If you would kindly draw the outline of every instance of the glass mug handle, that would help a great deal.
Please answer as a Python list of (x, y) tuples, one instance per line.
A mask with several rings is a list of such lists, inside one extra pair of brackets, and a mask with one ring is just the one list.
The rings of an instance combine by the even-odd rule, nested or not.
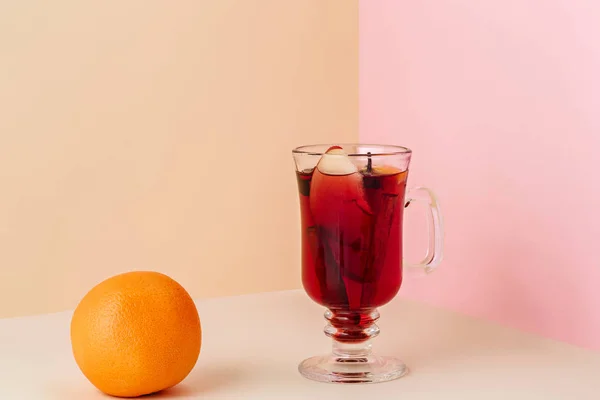
[(428, 223), (428, 248), (425, 257), (418, 263), (414, 264), (408, 263), (404, 263), (405, 267), (412, 268), (423, 268), (426, 273), (432, 272), (441, 263), (443, 256), (443, 237), (444, 233), (443, 224), (443, 218), (437, 197), (431, 189), (424, 187), (417, 187), (408, 189), (406, 199), (405, 208), (409, 206), (411, 202), (418, 202), (426, 205), (428, 209), (427, 215)]

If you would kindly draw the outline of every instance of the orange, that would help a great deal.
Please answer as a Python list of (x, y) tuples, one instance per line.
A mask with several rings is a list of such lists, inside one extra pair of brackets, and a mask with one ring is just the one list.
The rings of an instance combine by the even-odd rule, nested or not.
[(73, 355), (79, 368), (92, 384), (106, 394), (123, 397), (134, 397), (152, 393), (174, 386), (183, 380), (193, 368), (199, 356), (201, 344), (201, 326), (197, 310), (191, 297), (181, 285), (166, 275), (155, 272), (139, 271), (116, 275), (100, 283), (89, 291), (75, 309), (71, 322), (71, 339)]

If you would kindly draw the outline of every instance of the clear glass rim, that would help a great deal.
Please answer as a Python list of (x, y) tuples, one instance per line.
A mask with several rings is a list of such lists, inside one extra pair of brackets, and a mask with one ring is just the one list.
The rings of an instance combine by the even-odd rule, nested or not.
[(347, 156), (352, 157), (379, 156), (406, 155), (412, 153), (412, 150), (406, 147), (397, 145), (383, 144), (357, 143), (324, 143), (320, 144), (303, 145), (295, 148), (292, 151), (293, 154), (300, 154), (317, 156), (321, 156), (326, 152), (322, 151), (317, 151), (318, 148), (328, 148), (332, 146), (339, 146), (343, 147), (356, 146), (367, 147), (372, 148), (369, 152), (353, 153), (347, 154)]

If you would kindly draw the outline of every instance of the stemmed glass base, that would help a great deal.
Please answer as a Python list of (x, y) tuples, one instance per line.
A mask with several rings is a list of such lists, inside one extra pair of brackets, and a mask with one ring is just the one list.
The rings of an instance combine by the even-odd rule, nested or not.
[(404, 376), (409, 370), (402, 361), (393, 357), (386, 357), (370, 355), (365, 357), (355, 358), (348, 359), (334, 355), (325, 355), (312, 357), (305, 360), (299, 365), (299, 370), (302, 375), (308, 379), (321, 382), (338, 383), (374, 383), (390, 381)]
[[(301, 362), (298, 369), (303, 376), (311, 380), (332, 383), (374, 383), (390, 381), (402, 377), (408, 373), (408, 368), (402, 361), (394, 357), (373, 355), (371, 349), (371, 339), (379, 334), (379, 328), (374, 323), (379, 317), (377, 310), (372, 310), (367, 314), (362, 314), (361, 321), (367, 324), (361, 324), (360, 328), (356, 326), (352, 327), (344, 324), (336, 323), (342, 321), (346, 323), (353, 318), (348, 318), (348, 313), (337, 313), (327, 310), (324, 317), (330, 322), (325, 328), (325, 334), (333, 339), (333, 354), (311, 357)], [(362, 340), (350, 340), (353, 336)]]

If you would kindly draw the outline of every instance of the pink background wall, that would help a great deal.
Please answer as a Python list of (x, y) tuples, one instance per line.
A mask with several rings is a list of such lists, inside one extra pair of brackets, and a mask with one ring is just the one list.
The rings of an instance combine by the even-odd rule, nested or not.
[[(414, 150), (410, 183), (427, 185), (436, 189), (445, 212), (446, 232), (446, 258), (439, 270), (425, 279), (407, 279), (402, 294), (591, 348), (600, 349), (600, 180), (600, 3), (595, 0), (487, 0), (442, 0), (402, 1), (362, 0), (360, 4), (360, 140), (403, 144)], [(419, 240), (409, 239), (408, 254), (414, 253)], [(410, 226), (422, 221), (412, 216)]]

